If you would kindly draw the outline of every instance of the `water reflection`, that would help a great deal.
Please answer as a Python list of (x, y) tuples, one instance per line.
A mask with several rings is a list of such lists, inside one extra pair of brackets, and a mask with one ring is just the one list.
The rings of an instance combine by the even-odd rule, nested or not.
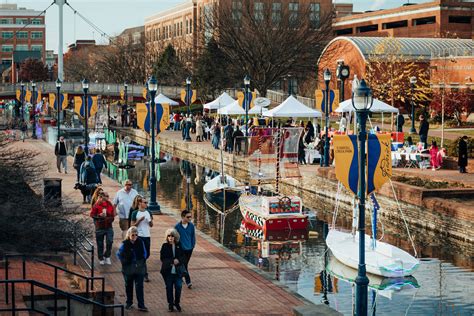
[[(203, 186), (211, 170), (162, 154), (161, 156), (166, 162), (159, 164), (160, 180), (157, 185), (157, 201), (164, 209), (178, 213), (188, 205), (193, 205), (193, 220), (197, 228), (223, 244), (256, 266), (269, 273), (300, 295), (317, 304), (325, 303), (344, 314), (351, 315), (353, 310), (353, 276), (347, 270), (347, 266), (338, 267), (328, 252), (324, 238), (327, 227), (323, 211), (311, 218), (308, 232), (265, 232), (249, 232), (247, 227), (242, 227), (242, 217), (239, 209), (224, 216), (205, 205), (203, 198)], [(474, 314), (474, 296), (472, 290), (474, 273), (456, 267), (451, 263), (436, 259), (422, 260), (420, 267), (412, 277), (401, 280), (373, 279), (369, 302), (372, 307), (372, 314), (385, 315), (430, 315), (449, 314), (470, 315)], [(148, 161), (133, 161), (135, 168), (126, 170), (117, 170), (112, 167), (106, 171), (110, 177), (122, 181), (128, 178), (133, 180), (135, 188), (143, 194), (148, 196)], [(351, 225), (341, 217), (340, 226)], [(393, 243), (400, 245), (400, 239)]]

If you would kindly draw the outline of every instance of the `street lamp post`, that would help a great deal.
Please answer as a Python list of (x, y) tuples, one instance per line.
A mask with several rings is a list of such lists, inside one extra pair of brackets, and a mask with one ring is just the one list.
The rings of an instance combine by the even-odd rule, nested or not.
[(186, 100), (187, 110), (186, 121), (184, 127), (185, 131), (184, 136), (185, 134), (185, 141), (191, 141), (190, 132), (192, 123), (190, 110), (191, 98), (191, 77), (187, 77), (186, 80), (186, 97), (185, 102)]
[(159, 205), (156, 200), (156, 185), (155, 162), (155, 130), (156, 126), (155, 97), (157, 90), (158, 85), (155, 77), (152, 75), (148, 81), (148, 89), (150, 96), (151, 118), (151, 151), (152, 157), (151, 161), (150, 184), (150, 201), (148, 207), (151, 212), (157, 214), (161, 214)]
[(32, 131), (32, 139), (37, 139), (36, 130), (36, 98), (35, 96), (36, 84), (33, 80), (31, 83), (32, 89), (32, 94), (31, 98), (33, 118)]
[(367, 315), (368, 284), (369, 282), (366, 272), (365, 257), (365, 210), (366, 188), (366, 151), (365, 146), (367, 134), (366, 131), (366, 123), (369, 111), (373, 102), (372, 93), (370, 89), (363, 78), (358, 87), (355, 88), (352, 97), (352, 104), (356, 112), (357, 118), (359, 125), (358, 137), (359, 169), (358, 179), (359, 183), (358, 187), (359, 211), (358, 227), (359, 243), (359, 255), (358, 274), (355, 281), (356, 285), (356, 315)]
[(289, 96), (293, 95), (292, 82), (291, 78), (291, 74), (289, 74), (288, 77), (288, 96)]
[(415, 76), (411, 76), (413, 77), (410, 77), (411, 96), (411, 125), (410, 134), (416, 134), (415, 123), (414, 100), (414, 97), (413, 99), (414, 93), (414, 89), (417, 82), (417, 78)]
[(22, 81), (21, 83), (21, 94), (20, 98), (21, 108), (20, 114), (21, 112), (21, 120), (23, 123), (24, 119), (24, 91), (25, 85)]
[(326, 86), (326, 90), (325, 111), (325, 135), (324, 156), (324, 166), (327, 167), (329, 166), (329, 151), (330, 147), (329, 140), (329, 104), (330, 100), (329, 93), (329, 83), (331, 79), (331, 73), (327, 67), (324, 73), (324, 79)]
[(123, 126), (127, 126), (128, 114), (128, 94), (128, 84), (125, 80), (124, 85), (124, 105), (122, 109), (123, 113), (124, 113), (123, 117), (125, 121), (123, 125), (122, 123)]
[[(85, 133), (84, 137), (85, 147), (85, 152), (87, 156), (88, 154), (88, 142), (89, 144), (88, 135), (88, 111), (88, 96), (89, 82), (87, 79), (83, 79), (82, 84), (84, 95), (84, 99), (83, 106), (84, 104), (85, 124)], [(58, 103), (59, 105), (59, 101), (58, 99)]]
[(245, 136), (248, 137), (248, 117), (249, 99), (249, 92), (250, 82), (250, 78), (247, 74), (244, 78), (245, 94), (244, 100), (245, 110)]
[(60, 98), (60, 91), (62, 83), (60, 79), (61, 78), (57, 78), (56, 82), (57, 94), (56, 98), (57, 106), (57, 139), (59, 142), (60, 134), (60, 118), (61, 106), (62, 106)]
[(187, 114), (188, 118), (190, 115), (190, 108), (191, 98), (190, 93), (191, 79), (192, 78), (188, 77), (186, 79), (186, 96)]

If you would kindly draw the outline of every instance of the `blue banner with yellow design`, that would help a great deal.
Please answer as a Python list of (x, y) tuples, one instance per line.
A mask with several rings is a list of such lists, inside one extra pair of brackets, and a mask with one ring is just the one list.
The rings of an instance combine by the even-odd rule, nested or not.
[[(391, 164), (390, 134), (369, 134), (367, 144), (366, 175), (367, 195), (378, 189), (386, 182), (390, 179), (392, 173)], [(334, 152), (336, 177), (348, 190), (357, 195), (358, 191), (359, 171), (359, 158), (357, 142), (357, 135), (334, 135)]]
[[(82, 117), (85, 117), (85, 108), (83, 100), (84, 100), (84, 96), (75, 96), (74, 99), (74, 111)], [(97, 96), (87, 96), (88, 102), (87, 101), (88, 106), (88, 117), (90, 117), (94, 116), (98, 109), (98, 105)]]
[[(61, 101), (60, 102), (61, 105), (60, 110), (63, 110), (68, 107), (68, 94), (66, 93), (64, 94), (60, 94), (59, 96)], [(49, 96), (49, 107), (54, 109), (57, 110), (56, 94), (52, 93), (50, 93)]]
[(248, 110), (250, 110), (254, 105), (254, 101), (256, 98), (256, 92), (249, 92), (248, 95), (248, 103), (247, 100), (245, 98), (245, 93), (241, 91), (240, 90), (237, 94), (237, 97), (239, 105), (245, 110), (247, 103), (249, 106)]
[(187, 89), (183, 89), (182, 91), (181, 89), (181, 100), (186, 104), (188, 104), (187, 101), (189, 97), (189, 103), (190, 105), (194, 103), (196, 101), (197, 95), (196, 90), (189, 90), (189, 95), (187, 95)]
[[(150, 134), (151, 128), (151, 109), (149, 103), (137, 103), (136, 107), (137, 115), (137, 125), (146, 132)], [(156, 116), (157, 127), (156, 132), (158, 134), (163, 131), (168, 127), (170, 123), (169, 108), (169, 104), (156, 104), (155, 112)]]

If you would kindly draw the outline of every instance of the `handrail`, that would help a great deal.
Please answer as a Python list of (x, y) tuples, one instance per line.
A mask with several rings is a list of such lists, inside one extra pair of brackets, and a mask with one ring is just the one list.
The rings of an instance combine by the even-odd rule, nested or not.
[[(35, 308), (34, 286), (38, 287), (54, 293), (54, 315), (58, 315), (58, 295), (66, 297), (67, 301), (67, 316), (71, 315), (71, 299), (84, 304), (91, 304), (100, 308), (101, 308), (101, 314), (105, 316), (108, 309), (113, 309), (120, 308), (121, 314), (123, 316), (124, 314), (124, 304), (106, 304), (102, 303), (70, 293), (35, 280), (27, 279), (23, 280), (0, 280), (0, 284), (5, 283), (6, 285), (6, 292), (8, 292), (9, 284), (12, 284), (12, 308), (4, 308), (0, 309), (0, 312), (11, 312), (14, 316), (16, 312), (27, 311), (31, 311), (43, 314), (48, 315), (42, 311)], [(30, 294), (31, 302), (30, 307), (24, 308), (17, 308), (15, 298), (15, 283), (25, 283), (30, 284)], [(9, 304), (7, 300), (6, 304)]]
[[(101, 296), (104, 301), (105, 294), (105, 278), (103, 277), (85, 276), (75, 272), (62, 267), (34, 257), (32, 256), (17, 254), (5, 254), (5, 280), (9, 280), (9, 258), (22, 258), (22, 278), (26, 280), (26, 258), (29, 258), (31, 260), (45, 265), (54, 268), (54, 287), (57, 288), (58, 286), (58, 270), (71, 274), (80, 278), (85, 279), (86, 283), (86, 296), (89, 296), (90, 292), (89, 291), (94, 289), (93, 284), (95, 280), (101, 280)], [(8, 304), (8, 289), (6, 289), (5, 294), (5, 299)], [(89, 284), (91, 284), (90, 290), (89, 289)]]
[[(71, 245), (73, 249), (73, 264), (77, 266), (77, 255), (78, 255), (90, 270), (90, 274), (92, 278), (95, 276), (95, 249), (94, 245), (86, 236), (82, 235), (81, 234), (81, 239), (79, 243), (85, 251), (90, 253), (91, 255), (90, 264), (83, 254), (82, 254), (77, 246), (78, 240), (77, 242), (77, 238), (75, 238), (73, 243), (71, 243)], [(84, 240), (90, 247), (90, 249), (84, 244)], [(93, 281), (92, 283), (92, 291), (93, 289)]]

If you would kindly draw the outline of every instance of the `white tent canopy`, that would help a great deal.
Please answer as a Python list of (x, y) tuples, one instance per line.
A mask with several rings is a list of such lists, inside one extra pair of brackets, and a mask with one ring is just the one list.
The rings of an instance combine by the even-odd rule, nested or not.
[(159, 95), (155, 97), (155, 103), (158, 104), (169, 104), (171, 106), (179, 105), (179, 103), (171, 99), (160, 93)]
[(218, 114), (223, 115), (243, 115), (245, 114), (245, 110), (239, 105), (238, 101), (235, 101), (231, 103), (224, 107), (219, 108), (217, 111)]
[(224, 92), (216, 99), (208, 103), (204, 104), (204, 107), (205, 109), (214, 110), (224, 107), (234, 102), (236, 100), (231, 97), (225, 92)]
[(258, 105), (255, 105), (255, 106), (251, 108), (248, 112), (248, 114), (260, 114), (267, 110), (266, 108)]
[[(398, 113), (399, 111), (398, 109), (387, 104), (382, 101), (375, 99), (373, 99), (373, 104), (371, 108), (370, 107), (370, 112), (379, 113)], [(349, 99), (340, 103), (340, 105), (335, 111), (335, 112), (342, 113), (349, 112), (351, 113), (355, 111), (352, 105), (352, 101), (353, 100)]]
[(321, 117), (322, 113), (321, 112), (308, 107), (302, 103), (292, 96), (289, 96), (285, 101), (276, 107), (268, 111), (263, 112), (263, 116), (270, 117)]

